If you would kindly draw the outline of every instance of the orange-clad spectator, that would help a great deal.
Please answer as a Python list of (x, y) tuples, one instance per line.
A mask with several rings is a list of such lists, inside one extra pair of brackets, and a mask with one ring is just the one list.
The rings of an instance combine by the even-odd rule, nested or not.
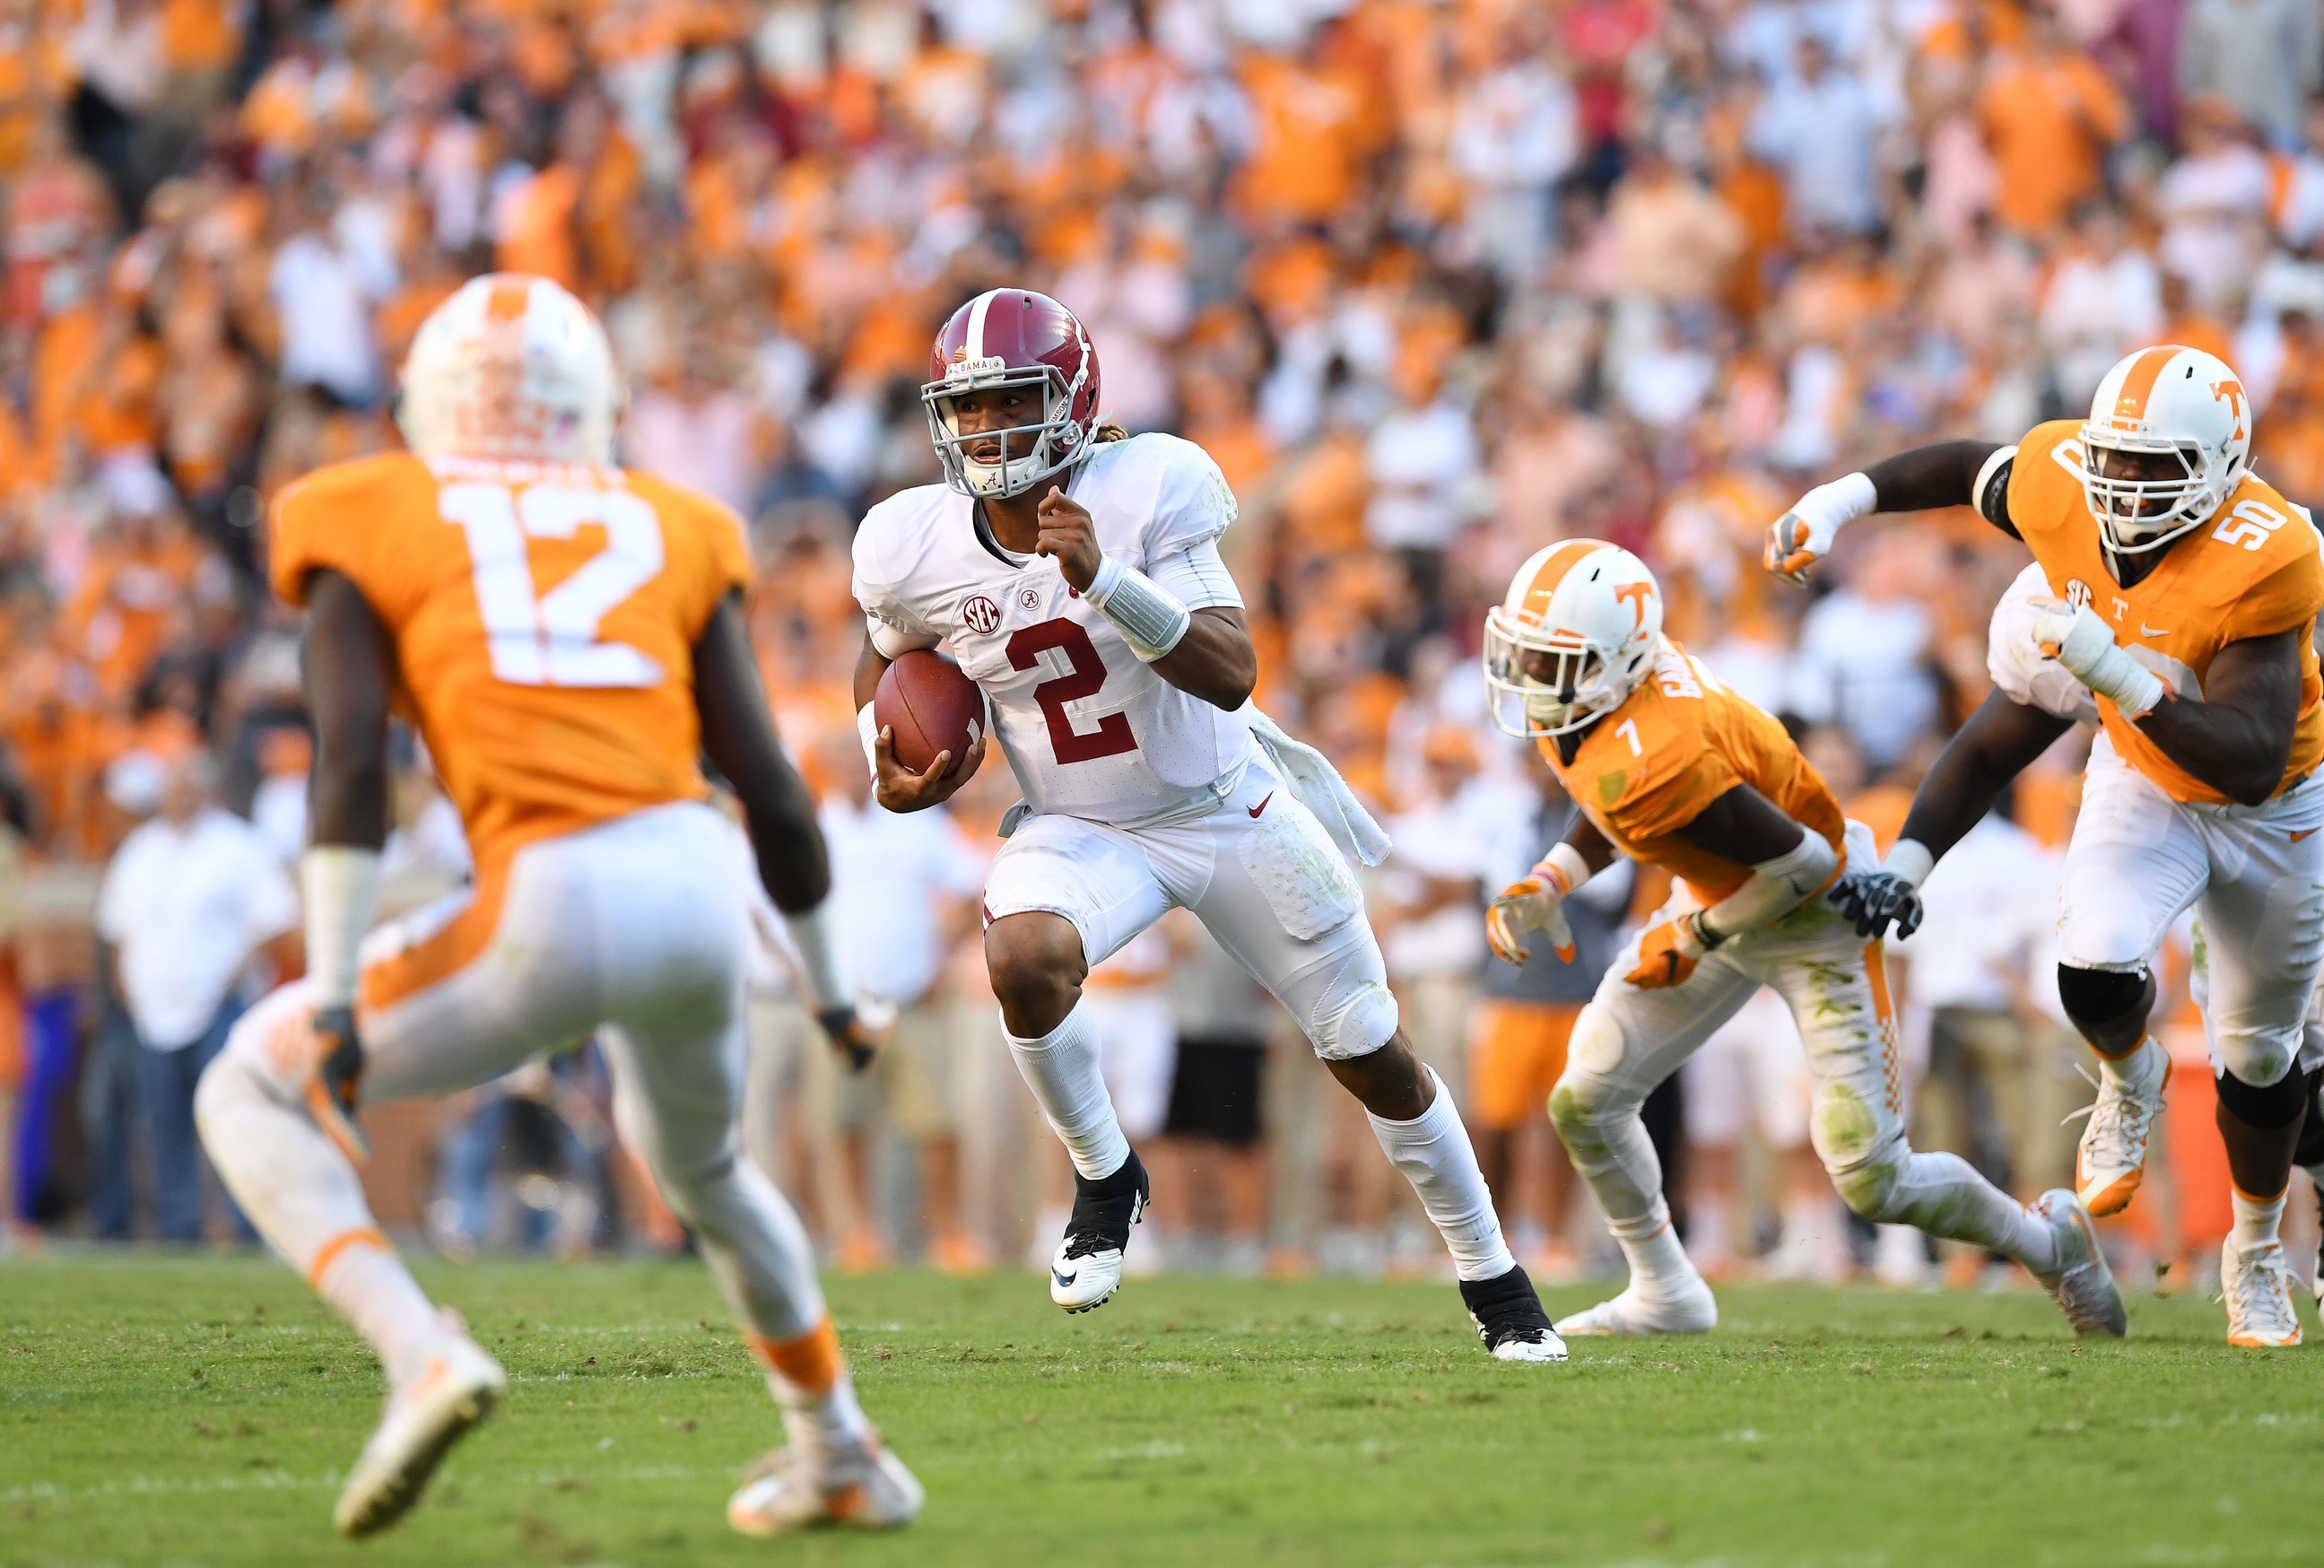
[(0, 6), (0, 175), (14, 176), (31, 154), (38, 130), (57, 104), (71, 97), (76, 72), (65, 45), (64, 32), (70, 20), (63, 7), (42, 5), (41, 0), (5, 0)]
[(2153, 337), (2154, 343), (2180, 345), (2201, 350), (2232, 364), (2237, 357), (2227, 328), (2217, 317), (2198, 308), (2188, 282), (2181, 275), (2166, 270), (2160, 274), (2160, 299), (2163, 318)]
[(2059, 228), (2074, 203), (2099, 190), (2104, 156), (2132, 130), (2128, 109), (2113, 82), (2087, 54), (2068, 42), (2055, 16), (2044, 7), (2030, 10), (2024, 52), (1997, 55), (1976, 107), (1997, 169), (1999, 184), (1994, 209), (2002, 222), (2023, 234), (2045, 236)]
[(144, 678), (195, 582), (204, 554), (180, 522), (148, 512), (124, 517), (113, 537), (93, 547), (79, 589), (62, 613), (60, 630), (97, 678), (99, 693), (109, 701), (120, 701)]
[(1241, 209), (1251, 216), (1321, 222), (1338, 213), (1356, 192), (1370, 129), (1360, 124), (1365, 104), (1360, 84), (1341, 71), (1327, 72), (1280, 56), (1253, 53), (1240, 66), (1241, 83), (1251, 102), (1253, 150), (1236, 172), (1237, 199)]
[(2308, 291), (2309, 297), (2285, 300), (2278, 322), (2283, 341), (2282, 368), (2268, 404), (2254, 429), (2253, 463), (2284, 495), (2311, 508), (2324, 502), (2324, 288)]
[(496, 264), (500, 271), (527, 272), (550, 278), (569, 290), (579, 287), (579, 255), (575, 217), (583, 181), (581, 171), (560, 161), (507, 184), (494, 205), (493, 217)]
[(1732, 210), (1648, 143), (1614, 189), (1607, 210), (1625, 290), (1668, 302), (1708, 300), (1716, 294), (1749, 242), (1742, 221)]

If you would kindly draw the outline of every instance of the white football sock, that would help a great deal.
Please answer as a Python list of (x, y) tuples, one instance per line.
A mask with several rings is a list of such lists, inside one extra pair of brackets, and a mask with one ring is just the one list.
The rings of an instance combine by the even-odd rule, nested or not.
[(301, 1104), (285, 1102), (290, 1087), (273, 1076), (264, 1054), (238, 1033), (205, 1074), (197, 1094), (197, 1118), (203, 1142), (221, 1178), (254, 1226), (379, 1352), (392, 1381), (400, 1384), (418, 1373), (447, 1332), (439, 1314), (376, 1227), (354, 1167)]
[(794, 1450), (813, 1462), (862, 1443), (872, 1429), (858, 1401), (833, 1327), (826, 1316), (806, 1333), (779, 1342), (752, 1334), (748, 1342), (764, 1370), (767, 1385), (780, 1408), (787, 1438)]
[(1449, 1095), (1430, 1072), (1435, 1097), (1420, 1117), (1409, 1121), (1393, 1121), (1366, 1111), (1382, 1150), (1413, 1186), (1431, 1221), (1437, 1226), (1454, 1260), (1458, 1277), (1466, 1282), (1498, 1278), (1516, 1267), (1465, 1129)]
[(1686, 1287), (1700, 1284), (1700, 1276), (1687, 1255), (1672, 1223), (1666, 1202), (1657, 1194), (1646, 1216), (1610, 1226), (1629, 1267), (1632, 1289), (1647, 1297), (1665, 1297)]
[(1064, 1020), (1046, 1036), (1030, 1039), (1008, 1034), (1009, 1044), (1019, 1070), (1056, 1132), (1066, 1147), (1081, 1176), (1094, 1181), (1117, 1173), (1130, 1156), (1130, 1148), (1120, 1129), (1102, 1078), (1100, 1042), (1087, 1006), (1078, 999)]
[(2290, 1187), (2268, 1200), (2252, 1197), (2231, 1185), (2231, 1196), (2234, 1222), (2229, 1239), (2240, 1252), (2250, 1255), (2280, 1245), (2280, 1227)]
[(1928, 1152), (1907, 1154), (1881, 1213), (1872, 1217), (1882, 1222), (1909, 1224), (1934, 1237), (1971, 1242), (2015, 1259), (2039, 1276), (2055, 1268), (2054, 1241), (2050, 1228), (1959, 1157), (1948, 1153)]
[(392, 1248), (375, 1231), (352, 1233), (313, 1281), (318, 1293), (342, 1314), (377, 1351), (393, 1385), (401, 1387), (423, 1372), (431, 1356), (450, 1336), (444, 1316), (427, 1297)]

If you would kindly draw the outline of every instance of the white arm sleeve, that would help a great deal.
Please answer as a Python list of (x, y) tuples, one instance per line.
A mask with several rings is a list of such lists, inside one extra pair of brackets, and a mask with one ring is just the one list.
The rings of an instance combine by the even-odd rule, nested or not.
[(1164, 554), (1152, 562), (1146, 575), (1157, 585), (1190, 611), (1211, 607), (1243, 608), (1245, 604), (1213, 538)]
[(1711, 934), (1721, 939), (1766, 925), (1798, 908), (1828, 881), (1838, 864), (1838, 853), (1827, 839), (1812, 829), (1804, 831), (1801, 843), (1786, 854), (1754, 865), (1751, 875), (1741, 887), (1703, 912), (1702, 924)]

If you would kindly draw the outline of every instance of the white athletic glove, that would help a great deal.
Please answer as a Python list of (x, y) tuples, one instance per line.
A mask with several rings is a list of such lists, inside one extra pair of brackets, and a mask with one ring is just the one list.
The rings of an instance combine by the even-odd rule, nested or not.
[(1493, 953), (1504, 962), (1518, 965), (1530, 956), (1522, 940), (1528, 931), (1544, 931), (1562, 961), (1573, 962), (1577, 948), (1562, 904), (1588, 876), (1587, 865), (1571, 846), (1561, 843), (1523, 879), (1508, 886), (1488, 906), (1487, 937)]
[(2153, 710), (2171, 690), (2162, 678), (2138, 663), (2116, 643), (2106, 622), (2087, 605), (2076, 608), (2059, 599), (2034, 600), (2040, 613), (2034, 621), (2032, 634), (2037, 644), (2092, 691), (2113, 701), (2126, 719), (2136, 720)]
[(1877, 511), (1877, 492), (1868, 476), (1859, 471), (1811, 490), (1770, 527), (1763, 558), (1766, 570), (1797, 584), (1804, 584), (1813, 567), (1829, 553), (1840, 526)]

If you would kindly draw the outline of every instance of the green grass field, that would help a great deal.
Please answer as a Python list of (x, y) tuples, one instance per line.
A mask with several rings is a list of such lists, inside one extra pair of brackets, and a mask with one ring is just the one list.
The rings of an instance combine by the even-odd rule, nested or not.
[[(1033, 1277), (960, 1281), (908, 1273), (834, 1282), (834, 1303), (869, 1409), (929, 1488), (923, 1522), (902, 1535), (750, 1542), (727, 1532), (720, 1512), (734, 1472), (778, 1433), (757, 1376), (696, 1266), (497, 1264), (425, 1273), (512, 1374), (506, 1411), (455, 1454), (423, 1507), (384, 1537), (354, 1547), (327, 1533), (336, 1479), (374, 1421), (381, 1387), (369, 1354), (284, 1269), (254, 1259), (65, 1259), (0, 1266), (0, 1563), (2139, 1563), (2314, 1562), (2324, 1550), (2324, 1343), (2279, 1355), (2229, 1351), (2214, 1304), (2138, 1296), (2126, 1344), (2076, 1345), (2040, 1296), (1897, 1296), (1872, 1290), (1727, 1289), (1721, 1331), (1692, 1342), (1581, 1342), (1566, 1368), (1505, 1367), (1482, 1356), (1448, 1285), (1146, 1280), (1088, 1318), (1057, 1314)], [(1554, 1292), (1554, 1312), (1596, 1298), (1588, 1287)]]

